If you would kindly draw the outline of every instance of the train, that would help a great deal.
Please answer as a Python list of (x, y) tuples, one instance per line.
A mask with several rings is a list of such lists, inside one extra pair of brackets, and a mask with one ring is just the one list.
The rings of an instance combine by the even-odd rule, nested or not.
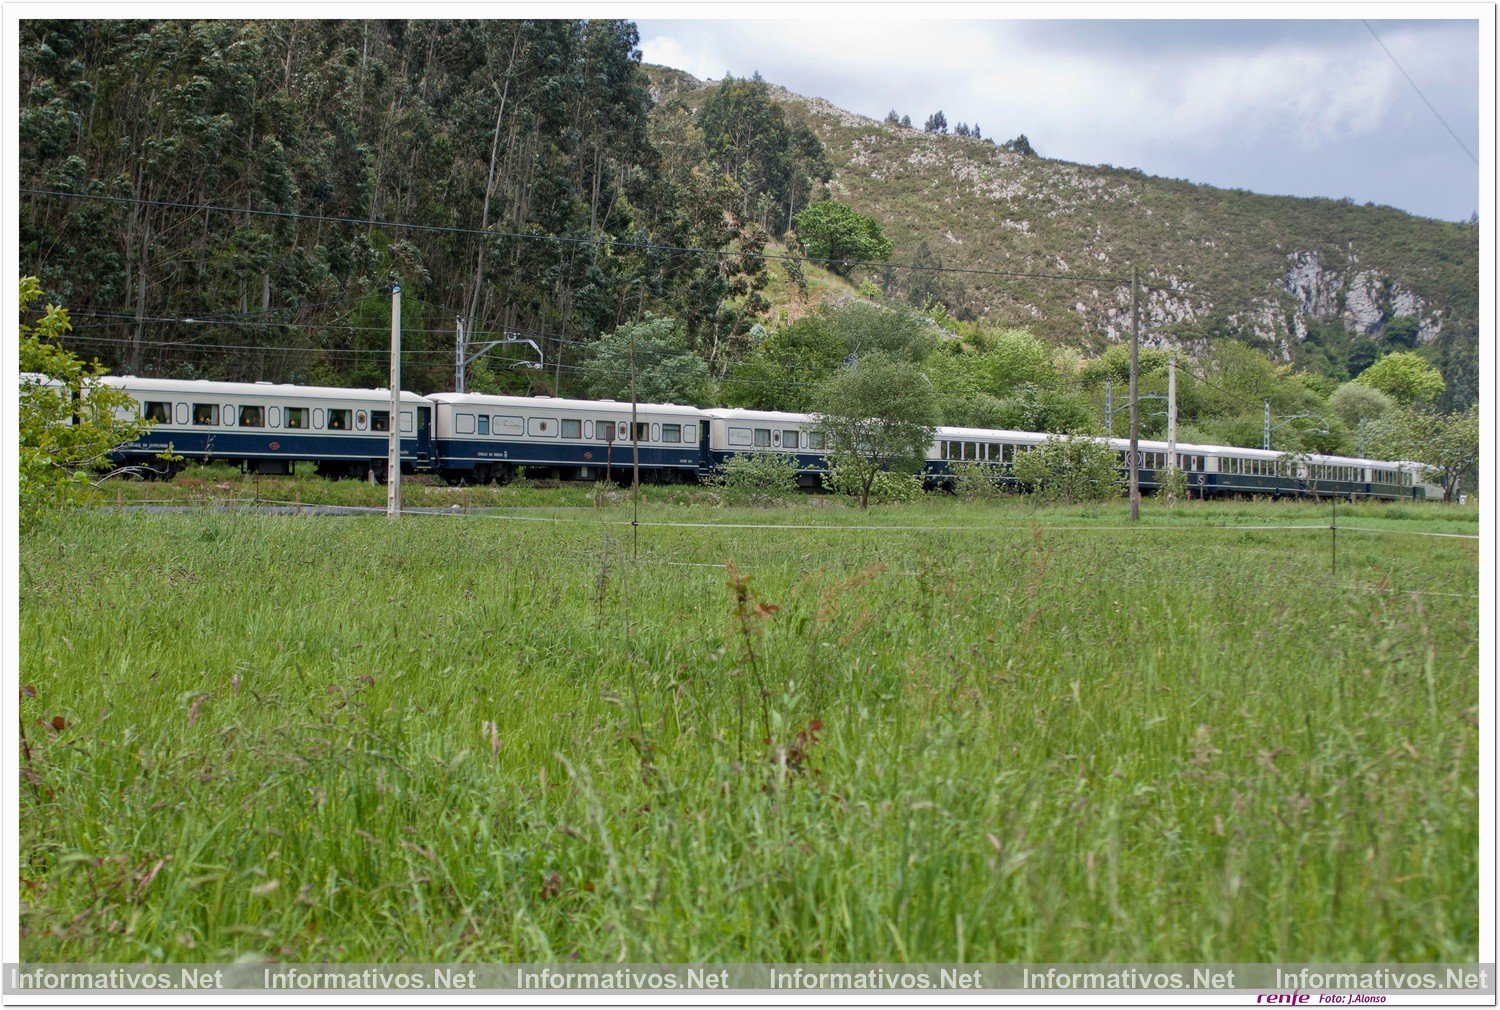
[[(452, 485), (508, 482), (520, 473), (573, 481), (629, 480), (637, 468), (642, 482), (695, 483), (709, 479), (729, 457), (768, 452), (795, 460), (800, 486), (821, 488), (829, 467), (814, 414), (670, 404), (447, 392), (424, 395), (402, 391), (397, 419), (402, 474), (432, 474)], [(145, 378), (127, 375), (102, 377), (96, 382), (128, 393), (152, 428), (137, 440), (117, 446), (111, 459), (147, 475), (169, 479), (187, 462), (224, 462), (255, 474), (292, 474), (300, 463), (326, 477), (386, 480), (391, 419), (389, 390)], [(1185, 476), (1191, 496), (1335, 497), (1404, 500), (1442, 496), (1421, 463), (1313, 454), (1293, 458), (1265, 449), (1139, 440), (1137, 465), (1141, 489), (1154, 492), (1173, 463)], [(963, 464), (984, 464), (1000, 484), (1016, 484), (1011, 468), (1016, 456), (1051, 437), (1048, 433), (938, 426), (922, 471), (926, 488), (952, 490)], [(1124, 473), (1130, 466), (1128, 439), (1109, 438)]]

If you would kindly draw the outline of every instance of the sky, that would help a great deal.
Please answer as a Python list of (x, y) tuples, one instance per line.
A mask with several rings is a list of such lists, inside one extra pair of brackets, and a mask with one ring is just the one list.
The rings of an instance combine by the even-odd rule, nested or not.
[[(637, 20), (644, 60), (682, 69), (704, 80), (761, 73), (768, 81), (878, 119), (894, 108), (918, 125), (940, 108), (951, 126), (976, 123), (998, 142), (1024, 133), (1040, 155), (1075, 162), (1137, 168), (1150, 174), (1264, 193), (1355, 199), (1449, 220), (1464, 220), (1479, 207), (1478, 179), (1479, 135), (1480, 51), (1477, 21), (1370, 21), (1379, 43), (1361, 21), (1019, 20), (860, 20), (837, 21), (724, 20)], [(1453, 137), (1404, 76), (1403, 69), (1451, 128)]]

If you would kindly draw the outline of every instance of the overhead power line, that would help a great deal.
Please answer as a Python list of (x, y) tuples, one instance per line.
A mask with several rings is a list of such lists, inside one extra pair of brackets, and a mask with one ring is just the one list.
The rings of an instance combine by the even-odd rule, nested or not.
[(1419, 97), (1468, 156), (1478, 165), (1480, 161), (1453, 129), (1433, 104), (1424, 94), (1411, 76), (1404, 68), (1381, 39), (1367, 20), (1361, 19), (1364, 26), (1408, 82)]

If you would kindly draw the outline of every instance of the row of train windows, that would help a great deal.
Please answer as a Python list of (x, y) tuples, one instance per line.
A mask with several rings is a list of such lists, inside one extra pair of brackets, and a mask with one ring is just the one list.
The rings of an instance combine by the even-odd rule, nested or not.
[(1397, 484), (1403, 486), (1410, 486), (1412, 477), (1409, 472), (1377, 468), (1372, 470), (1372, 479), (1374, 483)]
[(727, 428), (727, 442), (730, 447), (797, 449), (802, 448), (820, 450), (825, 447), (823, 434), (816, 432), (803, 432), (797, 429), (750, 428), (732, 426)]
[[(1166, 469), (1168, 464), (1168, 453), (1160, 451), (1143, 451), (1138, 452), (1139, 468), (1147, 470), (1158, 471)], [(1128, 467), (1129, 451), (1117, 451), (1116, 455), (1122, 467)], [(1185, 457), (1179, 456), (1179, 461)]]
[(940, 442), (940, 455), (942, 459), (956, 461), (984, 461), (1009, 463), (1013, 462), (1018, 445), (1004, 443), (966, 442), (945, 440)]
[[(312, 408), (297, 406), (234, 405), (213, 403), (176, 403), (161, 401), (144, 401), (141, 408), (142, 418), (159, 425), (228, 426), (247, 428), (283, 428), (293, 430), (324, 429), (334, 431), (358, 431), (389, 432), (389, 410), (371, 410), (355, 408)], [(412, 411), (401, 411), (401, 432), (412, 432), (414, 420)]]
[[(536, 417), (522, 418), (518, 416), (454, 413), (454, 431), (460, 435), (498, 436), (549, 438), (585, 439), (607, 442), (624, 442), (632, 440), (629, 422), (606, 419), (591, 420), (568, 418)], [(697, 440), (697, 424), (636, 422), (634, 441), (670, 444), (695, 444)]]
[(1222, 457), (1219, 461), (1219, 468), (1222, 473), (1254, 476), (1276, 476), (1278, 472), (1278, 461), (1274, 459), (1250, 459), (1234, 457)]

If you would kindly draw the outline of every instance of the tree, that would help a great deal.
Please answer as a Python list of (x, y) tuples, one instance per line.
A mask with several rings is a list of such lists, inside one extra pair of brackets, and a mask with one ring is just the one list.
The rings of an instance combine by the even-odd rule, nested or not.
[(789, 228), (797, 209), (806, 206), (813, 182), (826, 182), (832, 173), (821, 142), (808, 124), (788, 116), (783, 106), (772, 98), (770, 88), (757, 74), (749, 80), (728, 77), (710, 90), (696, 117), (710, 160), (737, 183), (741, 192), (740, 217), (755, 220), (764, 228), (771, 228), (770, 208), (778, 209), (778, 232)]
[(909, 115), (902, 115), (900, 125), (904, 128), (910, 129), (913, 126)]
[(1411, 350), (1417, 346), (1420, 334), (1419, 320), (1411, 316), (1395, 316), (1386, 322), (1382, 334), (1383, 341), (1388, 347), (1400, 349)]
[(1336, 416), (1351, 428), (1357, 428), (1361, 423), (1377, 420), (1396, 407), (1394, 398), (1377, 389), (1352, 381), (1340, 385), (1329, 399), (1329, 406)]
[(1397, 408), (1380, 419), (1368, 433), (1374, 445), (1371, 451), (1387, 458), (1416, 461), (1426, 465), (1428, 478), (1435, 480), (1443, 487), (1444, 501), (1451, 501), (1461, 481), (1477, 469), (1480, 449), (1478, 408), (1473, 406), (1463, 413), (1443, 414), (1417, 407), (1406, 409)]
[(625, 324), (592, 345), (581, 375), (589, 396), (626, 401), (631, 400), (632, 336), (636, 399), (640, 402), (702, 404), (709, 401), (712, 393), (709, 370), (705, 361), (688, 347), (681, 325), (676, 319), (648, 314), (638, 322)]
[(1033, 157), (1038, 155), (1024, 133), (1000, 145), (1003, 149), (1012, 153), (1024, 156)]
[(811, 315), (776, 330), (753, 350), (751, 354), (734, 366), (723, 384), (722, 394), (726, 405), (758, 409), (800, 412), (808, 410), (814, 404), (814, 389), (840, 367), (848, 353), (846, 341), (832, 328), (825, 315)]
[(845, 354), (857, 361), (869, 353), (880, 353), (915, 363), (924, 360), (937, 345), (939, 330), (935, 323), (925, 315), (903, 307), (888, 308), (868, 301), (851, 300), (826, 309), (822, 315), (830, 329), (844, 342)]
[(924, 132), (931, 133), (941, 133), (945, 134), (947, 131), (947, 121), (943, 112), (940, 110), (928, 117), (924, 124)]
[(1361, 336), (1350, 340), (1347, 358), (1347, 371), (1351, 377), (1356, 378), (1380, 357), (1380, 349), (1374, 340), (1367, 336)]
[(795, 215), (797, 230), (811, 258), (832, 261), (828, 265), (830, 270), (847, 278), (856, 264), (886, 259), (894, 248), (875, 219), (859, 213), (841, 201), (828, 199), (814, 204)]
[(918, 308), (925, 308), (932, 303), (940, 303), (944, 300), (943, 261), (931, 248), (925, 238), (920, 243), (906, 276), (905, 287), (905, 296), (908, 303)]
[[(86, 362), (52, 342), (71, 330), (67, 310), (49, 303), (38, 321), (20, 324), (19, 363), (22, 376), (19, 404), (19, 497), (21, 521), (27, 527), (46, 511), (85, 499), (93, 488), (93, 472), (108, 463), (111, 449), (135, 440), (152, 426), (140, 418), (136, 402), (124, 391), (100, 385), (96, 380), (106, 372), (98, 362)], [(43, 293), (36, 277), (23, 277), (20, 282), (19, 304), (23, 321), (29, 308)]]
[(1405, 405), (1430, 402), (1437, 399), (1444, 391), (1445, 383), (1440, 373), (1415, 352), (1401, 351), (1385, 355), (1359, 374), (1354, 381), (1364, 386), (1385, 392)]
[(867, 508), (872, 484), (883, 469), (916, 472), (922, 467), (936, 427), (939, 407), (935, 390), (913, 364), (879, 354), (863, 356), (855, 366), (839, 371), (818, 389), (819, 412), (814, 415), (814, 430), (822, 435), (831, 466), (853, 476), (860, 493), (860, 508)]
[(893, 107), (888, 113), (884, 121), (886, 124), (893, 125), (899, 125), (901, 117)]
[(1024, 488), (1044, 501), (1070, 503), (1108, 500), (1122, 493), (1124, 483), (1118, 458), (1106, 440), (1077, 435), (1067, 436), (1052, 436), (1030, 449), (1017, 452), (1012, 473)]

